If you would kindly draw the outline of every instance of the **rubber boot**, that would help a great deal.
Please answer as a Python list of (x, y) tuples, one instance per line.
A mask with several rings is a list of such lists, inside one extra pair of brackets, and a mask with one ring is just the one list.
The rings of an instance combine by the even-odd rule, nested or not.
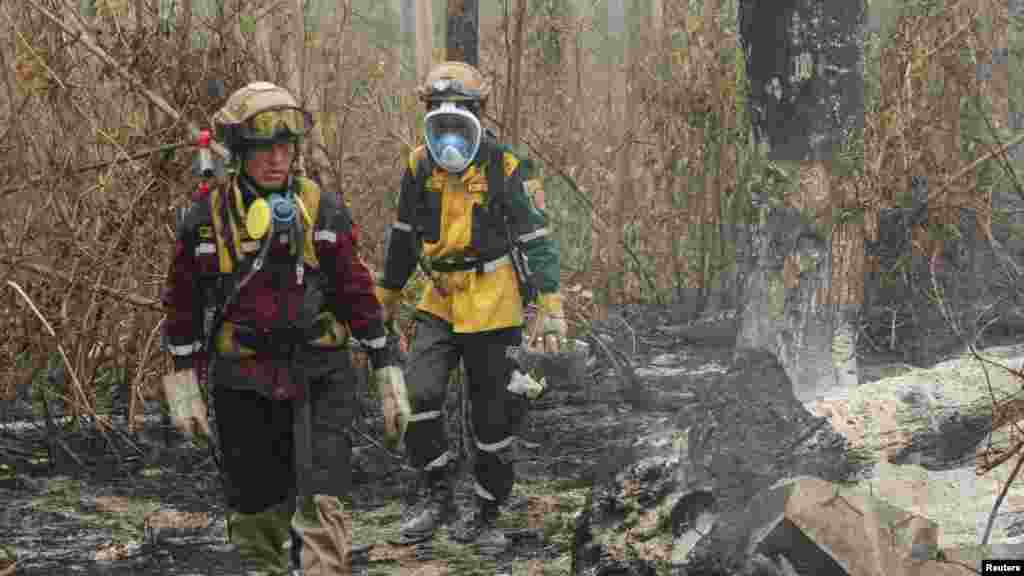
[(292, 519), (291, 527), (301, 540), (299, 551), (300, 568), (302, 576), (334, 576), (350, 573), (351, 532), (342, 502), (337, 497), (325, 495), (315, 495), (308, 498), (303, 498)]
[(453, 507), (453, 500), (450, 480), (447, 469), (425, 472), (425, 490), (421, 490), (416, 501), (407, 509), (403, 515), (404, 520), (400, 526), (398, 537), (393, 540), (392, 544), (403, 545), (409, 545), (427, 541), (431, 539), (438, 528), (447, 522)]
[(248, 514), (231, 512), (228, 519), (228, 539), (235, 547), (240, 557), (246, 576), (279, 576), (289, 574), (289, 560), (284, 550), (284, 544), (288, 536), (288, 515), (287, 505), (277, 505), (258, 513)]
[(479, 553), (483, 555), (495, 556), (500, 554), (508, 548), (508, 542), (503, 530), (497, 526), (497, 520), (500, 514), (500, 506), (494, 501), (483, 498), (477, 497), (474, 505), (461, 517), (451, 533), (451, 538), (457, 542), (476, 545)]

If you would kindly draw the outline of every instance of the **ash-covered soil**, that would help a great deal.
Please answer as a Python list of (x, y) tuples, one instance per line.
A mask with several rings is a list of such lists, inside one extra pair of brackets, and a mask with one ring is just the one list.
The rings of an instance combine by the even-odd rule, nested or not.
[[(443, 531), (430, 547), (396, 548), (385, 543), (400, 519), (402, 498), (407, 498), (410, 473), (366, 439), (379, 433), (379, 421), (369, 400), (364, 407), (368, 415), (353, 436), (357, 449), (357, 483), (350, 500), (356, 544), (372, 545), (368, 553), (357, 557), (356, 574), (494, 574), (497, 568), (514, 575), (570, 575), (574, 517), (583, 505), (589, 488), (651, 451), (671, 450), (671, 435), (700, 416), (692, 412), (695, 386), (724, 372), (731, 361), (730, 331), (735, 329), (735, 318), (726, 315), (689, 327), (673, 321), (671, 311), (647, 307), (626, 311), (607, 323), (601, 337), (607, 348), (630, 360), (632, 382), (625, 382), (600, 346), (595, 346), (583, 385), (568, 389), (551, 389), (536, 403), (516, 455), (520, 480), (501, 520), (514, 546), (502, 559), (481, 558), (470, 548), (453, 543)], [(144, 427), (133, 436), (111, 432), (107, 441), (93, 429), (63, 432), (60, 443), (47, 444), (45, 428), (29, 421), (24, 407), (9, 407), (0, 431), (0, 543), (16, 554), (19, 576), (94, 575), (241, 575), (225, 535), (224, 514), (216, 468), (206, 448), (184, 441), (169, 430), (153, 405)]]

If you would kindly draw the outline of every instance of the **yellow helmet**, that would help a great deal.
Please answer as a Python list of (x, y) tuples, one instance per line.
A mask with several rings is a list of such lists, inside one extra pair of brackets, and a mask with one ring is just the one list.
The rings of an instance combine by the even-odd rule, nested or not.
[(490, 93), (490, 84), (478, 69), (466, 63), (457, 61), (446, 61), (435, 66), (428, 74), (422, 85), (417, 88), (419, 99), (425, 102), (477, 102), (481, 104), (485, 103)]
[(228, 99), (224, 106), (212, 117), (217, 139), (222, 141), (232, 151), (240, 150), (249, 145), (255, 145), (286, 141), (294, 141), (308, 133), (313, 124), (312, 115), (300, 107), (298, 101), (285, 89), (269, 82), (258, 81), (250, 83), (234, 92)]

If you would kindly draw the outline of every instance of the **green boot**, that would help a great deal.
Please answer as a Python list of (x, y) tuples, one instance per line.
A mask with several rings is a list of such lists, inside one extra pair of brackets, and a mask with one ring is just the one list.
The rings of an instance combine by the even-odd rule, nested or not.
[(231, 511), (228, 516), (228, 539), (235, 547), (241, 558), (243, 568), (247, 576), (282, 576), (290, 574), (289, 558), (284, 548), (284, 544), (289, 537), (290, 513), (286, 502), (257, 513), (245, 514)]

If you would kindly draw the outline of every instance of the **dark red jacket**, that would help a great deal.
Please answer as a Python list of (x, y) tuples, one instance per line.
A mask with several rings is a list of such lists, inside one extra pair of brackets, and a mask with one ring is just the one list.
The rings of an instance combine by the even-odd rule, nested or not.
[[(225, 312), (224, 320), (270, 333), (285, 320), (293, 324), (309, 306), (333, 312), (338, 321), (349, 325), (353, 336), (369, 349), (374, 367), (388, 366), (393, 362), (388, 350), (381, 306), (375, 295), (372, 274), (358, 254), (358, 229), (338, 193), (321, 192), (318, 213), (312, 233), (314, 249), (320, 265), (319, 271), (303, 265), (303, 282), (298, 281), (295, 259), (288, 255), (288, 246), (273, 241), (265, 266), (253, 275)], [(173, 357), (176, 370), (194, 368), (203, 372), (206, 356), (202, 332), (204, 311), (212, 294), (207, 289), (232, 276), (221, 273), (212, 217), (210, 195), (193, 201), (178, 226), (177, 238), (162, 300), (167, 314), (164, 331), (166, 344)], [(259, 352), (253, 359), (242, 360), (250, 377), (280, 380), (274, 353)], [(295, 397), (299, 383), (289, 383), (274, 386), (272, 396)], [(320, 290), (312, 291), (311, 285), (318, 285)], [(231, 216), (222, 210), (222, 216)]]

